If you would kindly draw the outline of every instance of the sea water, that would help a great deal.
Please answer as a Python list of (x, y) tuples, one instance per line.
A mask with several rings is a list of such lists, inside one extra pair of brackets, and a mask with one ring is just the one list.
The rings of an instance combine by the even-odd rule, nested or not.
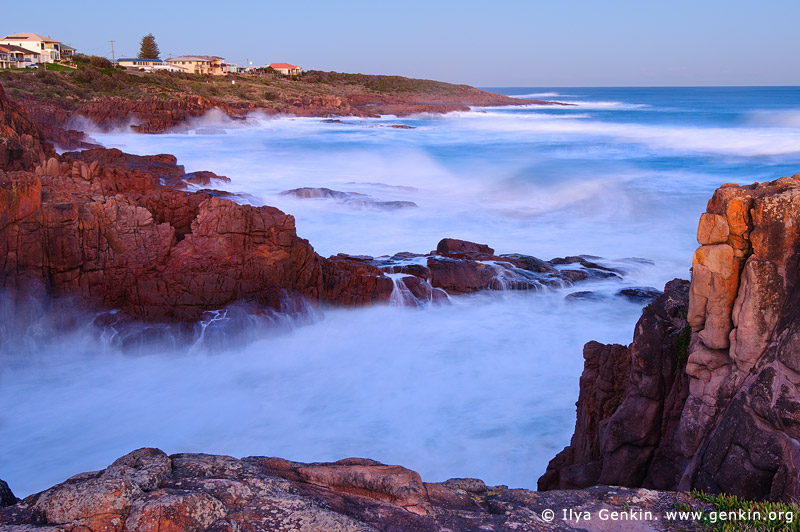
[[(483, 478), (487, 483), (534, 488), (548, 461), (568, 443), (574, 426), (583, 344), (590, 340), (628, 344), (642, 306), (612, 295), (625, 286), (662, 286), (672, 277), (688, 278), (697, 222), (715, 188), (726, 182), (749, 183), (800, 173), (800, 88), (495, 88), (496, 93), (572, 104), (485, 108), (442, 115), (332, 119), (252, 116), (237, 122), (213, 112), (172, 133), (140, 136), (123, 131), (93, 135), (101, 144), (138, 154), (173, 153), (188, 171), (211, 170), (232, 180), (212, 187), (236, 193), (239, 202), (276, 206), (295, 216), (298, 234), (324, 256), (340, 253), (380, 255), (406, 251), (426, 253), (444, 236), (489, 244), (499, 253), (523, 253), (546, 259), (587, 253), (628, 267), (625, 279), (539, 292), (492, 292), (454, 297), (448, 305), (406, 308), (387, 305), (348, 310), (325, 308), (239, 343), (174, 347), (133, 355), (117, 350), (89, 327), (52, 333), (37, 314), (18, 315), (6, 306), (4, 315), (26, 342), (4, 343), (0, 371), (0, 475), (19, 496), (35, 492), (78, 472), (103, 468), (121, 454), (142, 446), (157, 446), (166, 451), (278, 456), (297, 461), (328, 461), (356, 455), (413, 468), (428, 482), (463, 476)], [(280, 192), (302, 187), (323, 187), (352, 194), (349, 200), (330, 198), (300, 199)], [(586, 300), (564, 299), (574, 290), (593, 290), (602, 297)], [(386, 201), (417, 205), (390, 209)]]

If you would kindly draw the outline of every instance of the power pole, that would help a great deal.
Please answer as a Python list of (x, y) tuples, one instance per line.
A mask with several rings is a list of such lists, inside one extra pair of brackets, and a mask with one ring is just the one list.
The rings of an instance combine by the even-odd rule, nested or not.
[(114, 40), (110, 40), (111, 45), (112, 57), (112, 64), (115, 63), (114, 44), (115, 41)]

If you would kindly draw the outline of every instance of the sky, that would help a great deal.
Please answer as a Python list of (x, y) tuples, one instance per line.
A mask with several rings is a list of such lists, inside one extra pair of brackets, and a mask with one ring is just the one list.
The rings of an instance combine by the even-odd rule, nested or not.
[(153, 33), (163, 56), (188, 54), (219, 55), (236, 64), (287, 62), (309, 69), (376, 74), (393, 74), (489, 87), (764, 85), (800, 85), (800, 40), (797, 35), (800, 6), (799, 0), (669, 0), (532, 0), (390, 1), (372, 0), (239, 1), (140, 0), (132, 3), (85, 0), (70, 7), (59, 1), (41, 0), (32, 7), (24, 2), (6, 2), (0, 22), (0, 33), (37, 32), (62, 41), (85, 53), (110, 57), (112, 39), (116, 58), (137, 55), (142, 35)]

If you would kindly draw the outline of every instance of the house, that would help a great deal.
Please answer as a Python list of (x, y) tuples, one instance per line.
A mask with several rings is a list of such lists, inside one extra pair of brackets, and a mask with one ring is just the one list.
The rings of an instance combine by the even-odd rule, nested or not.
[(281, 74), (285, 76), (298, 75), (302, 74), (303, 69), (299, 66), (293, 65), (286, 63), (270, 63), (269, 67)]
[(187, 73), (198, 74), (225, 75), (228, 73), (227, 63), (225, 62), (224, 58), (216, 56), (188, 55), (171, 58), (166, 59), (166, 63), (171, 66), (181, 68)]
[(42, 62), (47, 63), (60, 61), (61, 57), (60, 51), (61, 49), (61, 43), (57, 40), (34, 33), (20, 33), (8, 36), (0, 40), (0, 45), (6, 46), (7, 45), (17, 46), (39, 55), (37, 62)]
[(0, 45), (0, 68), (24, 68), (27, 64), (39, 62), (39, 54), (17, 46), (9, 45)]
[(77, 51), (76, 49), (68, 45), (62, 43), (60, 49), (60, 53), (62, 60), (70, 60), (70, 62)]
[(154, 70), (155, 67), (163, 65), (165, 63), (160, 59), (130, 58), (120, 58), (117, 62), (118, 65), (126, 68), (149, 71)]
[(0, 69), (9, 69), (16, 66), (16, 62), (14, 61), (12, 65), (12, 56), (9, 49), (8, 49), (0, 45)]
[(176, 66), (170, 65), (165, 62), (160, 63), (162, 64), (155, 64), (152, 68), (153, 71), (164, 72), (162, 71), (171, 72), (179, 72), (186, 73), (186, 70)]

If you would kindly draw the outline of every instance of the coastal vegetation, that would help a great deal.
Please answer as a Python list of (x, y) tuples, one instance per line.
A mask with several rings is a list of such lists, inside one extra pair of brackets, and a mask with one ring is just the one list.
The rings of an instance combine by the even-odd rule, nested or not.
[[(699, 521), (707, 531), (720, 532), (781, 531), (800, 531), (800, 523), (796, 519), (800, 514), (800, 506), (796, 503), (765, 501), (754, 501), (723, 493), (717, 494), (710, 494), (697, 490), (692, 490), (691, 495), (708, 507)], [(725, 521), (710, 516), (717, 517), (724, 514), (733, 518)], [(681, 505), (679, 509), (692, 511), (691, 505)], [(737, 519), (741, 514), (745, 519)]]
[(225, 76), (199, 75), (165, 71), (148, 73), (122, 70), (113, 66), (108, 59), (96, 56), (76, 55), (75, 62), (78, 69), (61, 72), (0, 71), (0, 81), (13, 98), (31, 97), (62, 102), (80, 103), (108, 97), (141, 100), (155, 97), (165, 99), (193, 96), (212, 98), (228, 105), (256, 104), (279, 109), (284, 104), (303, 97), (372, 97), (436, 96), (450, 98), (466, 98), (480, 91), (469, 86), (397, 76), (352, 74), (311, 70), (293, 78), (287, 78), (276, 75), (233, 75)]

